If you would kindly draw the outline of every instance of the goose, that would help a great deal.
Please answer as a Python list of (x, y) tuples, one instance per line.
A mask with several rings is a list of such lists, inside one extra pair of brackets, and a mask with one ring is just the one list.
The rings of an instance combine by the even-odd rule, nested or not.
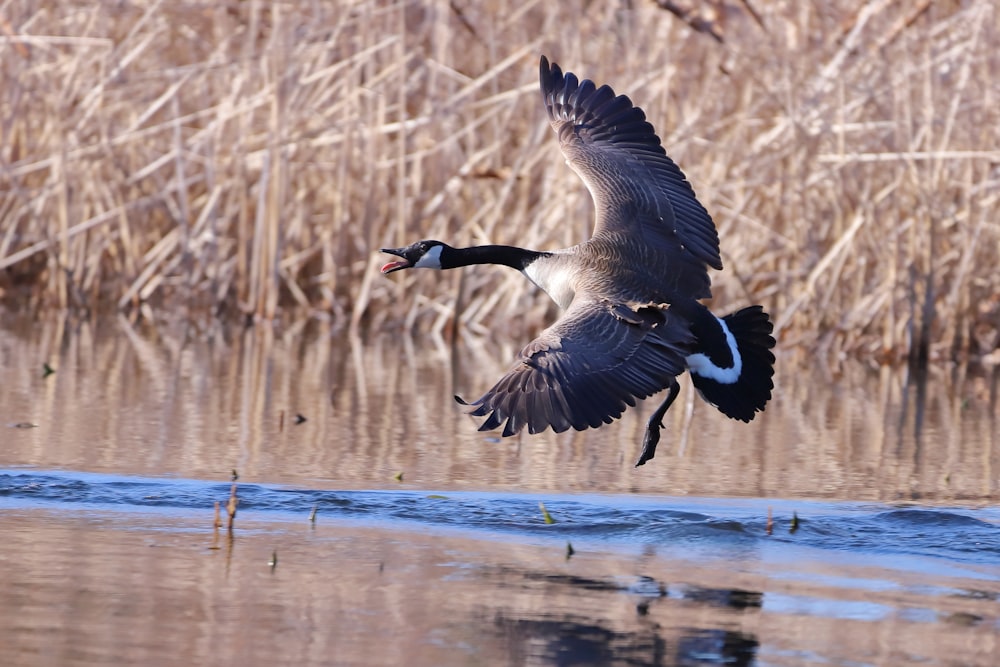
[(596, 219), (591, 238), (573, 247), (539, 251), (502, 244), (457, 248), (437, 240), (422, 240), (405, 247), (381, 249), (399, 259), (383, 265), (381, 274), (416, 268), (444, 270), (480, 264), (495, 264), (514, 268), (549, 295), (563, 311), (559, 319), (528, 344), (505, 375), (482, 397), (470, 403), (455, 397), (474, 416), (484, 418), (479, 431), (501, 430), (506, 438), (527, 428), (529, 432), (582, 430), (612, 423), (637, 401), (666, 390), (665, 398), (648, 419), (637, 467), (654, 458), (665, 414), (679, 393), (678, 376), (686, 370), (700, 396), (730, 418), (748, 422), (765, 409), (774, 385), (772, 323), (761, 305), (754, 305), (717, 318), (701, 301), (711, 297), (709, 269), (723, 269), (716, 226), (678, 166), (668, 157), (644, 112), (625, 95), (616, 95), (611, 87), (578, 78), (541, 56), (539, 80), (543, 102), (567, 163), (582, 178), (595, 203)]

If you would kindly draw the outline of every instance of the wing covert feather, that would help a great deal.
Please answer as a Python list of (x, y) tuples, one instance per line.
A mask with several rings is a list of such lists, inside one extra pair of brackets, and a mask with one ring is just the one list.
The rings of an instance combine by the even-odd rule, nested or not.
[(573, 304), (563, 317), (524, 348), (518, 360), (496, 384), (473, 404), (472, 416), (487, 417), (479, 430), (491, 430), (502, 427), (504, 436), (512, 435), (526, 427), (531, 434), (550, 428), (559, 433), (572, 428), (580, 430), (611, 422), (622, 414), (626, 407), (667, 387), (684, 368), (684, 358), (689, 352), (693, 339), (686, 321), (657, 306), (647, 306), (636, 310), (603, 302), (581, 301)]

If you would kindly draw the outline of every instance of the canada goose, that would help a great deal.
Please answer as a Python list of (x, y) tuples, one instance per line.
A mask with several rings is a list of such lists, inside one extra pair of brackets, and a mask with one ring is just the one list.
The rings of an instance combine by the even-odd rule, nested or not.
[(667, 388), (667, 396), (648, 421), (638, 466), (653, 458), (664, 415), (680, 389), (675, 377), (686, 369), (703, 398), (731, 418), (748, 422), (764, 409), (773, 388), (772, 324), (761, 306), (748, 307), (719, 319), (698, 301), (711, 296), (708, 268), (722, 270), (717, 229), (678, 166), (668, 157), (643, 111), (605, 85), (599, 88), (590, 80), (581, 81), (541, 56), (540, 84), (543, 101), (567, 162), (585, 182), (597, 206), (594, 236), (579, 245), (559, 250), (539, 251), (498, 244), (457, 249), (437, 240), (423, 240), (406, 247), (381, 249), (400, 258), (381, 267), (383, 275), (409, 268), (451, 269), (476, 264), (499, 264), (515, 268), (544, 291), (566, 312), (521, 351), (519, 359), (491, 390), (470, 405), (472, 415), (486, 418), (479, 430), (503, 428), (502, 436), (514, 435), (526, 426), (531, 434), (551, 427), (555, 432), (599, 426), (620, 417), (627, 406)]

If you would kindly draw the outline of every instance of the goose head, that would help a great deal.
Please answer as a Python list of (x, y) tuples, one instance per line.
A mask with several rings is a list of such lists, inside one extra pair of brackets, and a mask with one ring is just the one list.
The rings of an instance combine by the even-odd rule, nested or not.
[(401, 258), (398, 262), (390, 262), (382, 267), (382, 273), (390, 273), (404, 269), (440, 269), (444, 268), (441, 264), (441, 253), (447, 250), (451, 250), (450, 246), (439, 241), (419, 241), (404, 248), (382, 248), (382, 251)]
[(408, 246), (400, 248), (382, 248), (381, 252), (391, 254), (401, 258), (401, 260), (387, 263), (380, 269), (384, 275), (399, 270), (411, 268), (419, 268), (442, 269), (442, 252), (452, 249), (448, 245), (436, 240), (422, 240)]

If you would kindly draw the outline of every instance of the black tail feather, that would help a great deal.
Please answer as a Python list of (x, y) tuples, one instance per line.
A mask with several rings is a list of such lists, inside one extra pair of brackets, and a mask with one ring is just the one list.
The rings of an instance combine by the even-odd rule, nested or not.
[[(705, 400), (731, 418), (747, 422), (751, 421), (759, 411), (763, 411), (772, 394), (775, 357), (771, 350), (776, 345), (772, 334), (773, 326), (762, 306), (754, 305), (721, 318), (733, 337), (742, 360), (742, 368), (737, 379), (733, 382), (724, 383), (691, 370), (691, 375), (694, 385)], [(717, 324), (713, 332), (706, 334), (717, 338), (724, 333)], [(693, 328), (697, 336), (701, 333), (697, 324)]]

